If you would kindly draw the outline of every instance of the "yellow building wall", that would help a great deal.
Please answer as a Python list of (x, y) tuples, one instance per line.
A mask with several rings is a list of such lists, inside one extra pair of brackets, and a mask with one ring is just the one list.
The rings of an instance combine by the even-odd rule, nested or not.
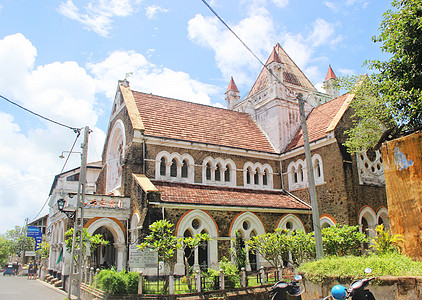
[(384, 143), (382, 149), (386, 187), (388, 207), (391, 229), (393, 234), (400, 234), (404, 236), (403, 253), (416, 259), (422, 260), (422, 132), (418, 132), (407, 136)]

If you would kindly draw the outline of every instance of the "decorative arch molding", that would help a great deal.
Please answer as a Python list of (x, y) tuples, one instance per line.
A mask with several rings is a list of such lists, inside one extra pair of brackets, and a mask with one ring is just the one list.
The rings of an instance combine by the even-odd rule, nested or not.
[(167, 151), (162, 151), (157, 154), (155, 162), (155, 178), (160, 179), (176, 181), (182, 182), (193, 183), (194, 181), (194, 165), (195, 165), (193, 157), (189, 154), (185, 153), (181, 154), (177, 152), (170, 153)]
[(291, 230), (295, 230), (300, 229), (306, 232), (305, 227), (301, 219), (294, 214), (285, 214), (285, 215), (281, 217), (277, 224), (277, 228)]
[[(302, 160), (303, 159), (298, 159), (298, 160), (290, 162), (287, 169), (288, 177), (289, 190), (294, 190), (296, 189), (308, 187), (308, 181), (307, 166), (306, 161)], [(322, 157), (318, 154), (313, 154), (311, 160), (312, 158), (312, 164), (314, 175), (315, 180), (315, 184), (325, 184), (324, 178), (323, 163)]]
[(114, 192), (115, 194), (120, 194), (120, 192), (115, 192), (121, 187), (122, 177), (122, 165), (125, 154), (126, 145), (125, 128), (124, 124), (122, 120), (118, 119), (113, 126), (109, 138), (107, 146), (106, 162), (107, 172), (106, 189), (106, 193)]
[[(210, 240), (206, 244), (207, 253), (206, 262), (208, 267), (215, 268), (219, 267), (218, 258), (218, 250), (217, 239), (219, 235), (217, 224), (214, 219), (210, 216), (208, 212), (199, 209), (195, 209), (186, 212), (179, 220), (177, 223), (175, 232), (177, 237), (184, 237), (187, 230), (190, 234), (192, 236), (199, 233), (208, 233)], [(181, 250), (177, 250), (177, 262), (175, 268), (175, 273), (180, 275), (184, 273), (184, 252)], [(199, 270), (199, 249), (197, 248), (194, 253), (194, 268)]]
[(136, 209), (133, 214), (131, 218), (130, 227), (131, 239), (131, 243), (133, 243), (137, 242), (138, 238), (138, 227), (141, 217), (138, 209)]
[[(264, 225), (261, 219), (255, 214), (251, 212), (243, 212), (238, 214), (232, 222), (230, 229), (230, 237), (235, 239), (235, 231), (238, 230), (241, 232), (244, 239), (249, 239), (254, 231), (255, 236), (267, 233), (266, 232)], [(244, 225), (245, 221), (248, 226)]]
[(255, 163), (249, 162), (245, 162), (243, 169), (243, 179), (245, 187), (249, 187), (267, 189), (273, 189), (273, 171), (272, 167), (268, 164), (263, 165), (259, 162)]
[(232, 159), (213, 158), (209, 156), (203, 160), (202, 165), (202, 182), (207, 184), (216, 185), (236, 186), (236, 165)]
[(328, 214), (322, 214), (320, 217), (320, 221), (321, 229), (324, 228), (336, 225), (337, 223), (337, 222), (334, 217)]
[(373, 232), (370, 230), (374, 230), (377, 223), (377, 216), (375, 212), (370, 206), (366, 205), (367, 206), (364, 206), (360, 209), (358, 217), (358, 221), (360, 232), (362, 232), (370, 236), (373, 236)]
[(387, 230), (391, 229), (390, 228), (390, 226), (388, 210), (385, 206), (382, 206), (378, 208), (376, 215), (377, 224), (380, 225), (380, 224), (384, 224), (384, 228)]
[(122, 231), (122, 228), (123, 224), (118, 220), (113, 218), (104, 217), (100, 217), (102, 218), (96, 218), (96, 220), (91, 219), (90, 221), (94, 221), (89, 224), (88, 223), (83, 227), (87, 228), (89, 235), (93, 235), (96, 230), (101, 227), (105, 227), (105, 228), (109, 229), (113, 236), (115, 243), (116, 243), (120, 244), (125, 243), (125, 234), (123, 229)]

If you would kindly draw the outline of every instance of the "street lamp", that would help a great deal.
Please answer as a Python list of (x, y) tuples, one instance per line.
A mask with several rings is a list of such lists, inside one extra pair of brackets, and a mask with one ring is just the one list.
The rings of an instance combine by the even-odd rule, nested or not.
[(66, 210), (65, 211), (64, 206), (66, 202), (63, 198), (61, 198), (57, 200), (57, 202), (58, 210), (63, 213), (70, 219), (73, 221), (75, 221), (75, 217), (76, 211), (72, 210)]

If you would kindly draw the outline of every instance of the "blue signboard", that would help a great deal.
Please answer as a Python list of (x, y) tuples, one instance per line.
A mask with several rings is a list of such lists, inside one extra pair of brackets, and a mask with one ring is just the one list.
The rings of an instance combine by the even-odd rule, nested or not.
[(41, 230), (37, 227), (33, 226), (28, 226), (27, 231), (27, 237), (33, 237), (35, 240), (35, 251), (41, 249), (42, 238), (42, 234)]

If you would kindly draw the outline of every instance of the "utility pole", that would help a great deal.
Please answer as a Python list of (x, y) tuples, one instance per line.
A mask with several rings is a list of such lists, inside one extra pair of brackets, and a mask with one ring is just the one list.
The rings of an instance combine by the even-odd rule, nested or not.
[[(77, 204), (75, 214), (74, 228), (73, 235), (71, 255), (70, 271), (69, 276), (69, 282), (68, 299), (71, 300), (71, 295), (72, 279), (75, 284), (76, 288), (76, 295), (78, 300), (80, 300), (80, 284), (81, 286), (83, 272), (82, 271), (82, 256), (84, 255), (83, 250), (83, 238), (84, 218), (84, 214), (85, 192), (87, 182), (86, 179), (87, 162), (88, 142), (88, 138), (90, 131), (89, 127), (87, 125), (84, 129), (84, 140), (81, 145), (82, 151), (81, 164), (79, 180), (77, 199)], [(79, 237), (79, 245), (76, 249), (76, 238), (77, 234)], [(77, 254), (77, 261), (75, 264), (75, 257)]]
[(323, 257), (323, 252), (321, 230), (320, 225), (318, 205), (315, 186), (315, 181), (312, 161), (307, 127), (304, 106), (303, 94), (298, 92), (297, 98), (299, 103), (299, 107), (301, 123), (304, 141), (304, 145), (308, 177), (310, 198), (311, 202), (314, 233), (315, 238), (316, 254), (316, 259), (319, 259)]

